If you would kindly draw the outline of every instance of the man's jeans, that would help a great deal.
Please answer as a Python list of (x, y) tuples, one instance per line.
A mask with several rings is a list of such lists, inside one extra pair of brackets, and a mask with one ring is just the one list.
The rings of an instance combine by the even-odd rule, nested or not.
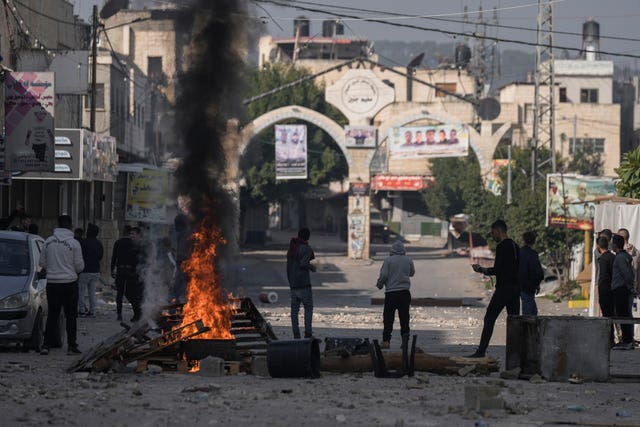
[(537, 315), (538, 313), (537, 307), (535, 299), (535, 293), (529, 292), (521, 291), (522, 315)]
[(303, 288), (290, 289), (291, 293), (291, 319), (294, 339), (300, 339), (299, 316), (300, 303), (304, 306), (305, 338), (311, 338), (312, 336), (313, 299), (311, 287), (307, 287)]
[[(100, 277), (100, 273), (80, 273), (78, 279), (78, 286), (79, 292), (78, 303), (78, 309), (79, 313), (86, 313), (95, 315), (96, 311), (96, 298), (95, 294), (96, 284)], [(86, 300), (87, 294), (88, 292), (88, 299), (89, 305), (87, 308)]]

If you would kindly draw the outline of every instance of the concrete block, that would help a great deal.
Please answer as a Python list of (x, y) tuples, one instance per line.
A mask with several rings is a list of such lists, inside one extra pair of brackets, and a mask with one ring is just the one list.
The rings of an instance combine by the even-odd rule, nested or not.
[(226, 375), (225, 368), (225, 363), (224, 359), (211, 356), (205, 358), (200, 360), (200, 368), (198, 372), (199, 376), (215, 377), (222, 376)]
[(465, 408), (469, 410), (479, 411), (500, 409), (504, 409), (504, 401), (500, 394), (501, 389), (497, 386), (473, 386), (465, 386)]
[(267, 356), (253, 356), (251, 359), (251, 373), (257, 376), (270, 377), (267, 363)]

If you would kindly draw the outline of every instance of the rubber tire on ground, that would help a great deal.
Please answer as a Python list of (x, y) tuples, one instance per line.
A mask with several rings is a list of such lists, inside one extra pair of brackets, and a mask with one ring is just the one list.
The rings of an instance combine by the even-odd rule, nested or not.
[(43, 317), (41, 312), (38, 312), (34, 321), (31, 337), (23, 342), (23, 346), (22, 344), (23, 351), (30, 351), (28, 350), (40, 351), (43, 344), (43, 338), (44, 340), (43, 331), (44, 333)]

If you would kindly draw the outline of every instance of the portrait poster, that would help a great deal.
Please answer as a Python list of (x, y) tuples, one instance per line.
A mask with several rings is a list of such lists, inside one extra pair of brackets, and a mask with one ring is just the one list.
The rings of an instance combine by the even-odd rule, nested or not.
[(307, 179), (307, 129), (306, 125), (299, 125), (275, 125), (275, 146), (276, 168), (276, 180), (295, 179)]
[[(491, 172), (488, 178), (487, 183), (488, 188), (494, 195), (499, 196), (502, 194), (503, 187), (503, 183), (499, 175), (502, 168), (507, 168), (509, 163), (509, 159), (493, 159)], [(513, 162), (512, 165), (513, 168)]]
[(376, 148), (376, 131), (374, 126), (345, 126), (345, 146), (352, 148)]
[(5, 74), (5, 160), (5, 169), (11, 171), (30, 171), (53, 172), (55, 168), (55, 160), (54, 101), (55, 97), (54, 84), (54, 72), (10, 72)]
[(467, 125), (455, 124), (446, 124), (435, 126), (414, 126), (394, 127), (389, 130), (389, 153), (391, 159), (433, 158), (442, 157), (458, 157), (468, 155), (469, 139), (469, 131)]
[(597, 203), (611, 198), (616, 195), (614, 179), (609, 177), (600, 177), (560, 174), (547, 174), (547, 226), (556, 226), (584, 230), (592, 230), (594, 217)]
[(154, 223), (166, 223), (170, 222), (167, 210), (167, 200), (169, 193), (169, 175), (167, 171), (163, 170), (156, 170), (146, 169), (141, 172), (132, 172), (128, 173), (127, 187), (127, 199), (125, 217), (126, 221), (134, 221)]

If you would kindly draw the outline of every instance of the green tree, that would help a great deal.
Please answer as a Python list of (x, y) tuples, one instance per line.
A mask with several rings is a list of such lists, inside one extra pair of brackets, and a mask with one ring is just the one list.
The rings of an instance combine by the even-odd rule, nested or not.
[[(348, 171), (348, 166), (338, 145), (321, 129), (311, 123), (307, 123), (308, 180), (275, 181), (274, 136), (274, 128), (270, 127), (254, 137), (241, 161), (241, 168), (246, 184), (241, 194), (241, 203), (254, 205), (276, 201), (282, 201), (287, 197), (300, 197), (311, 188), (346, 178)], [(310, 80), (306, 82), (272, 94), (249, 104), (247, 110), (248, 122), (272, 110), (289, 105), (300, 105), (325, 115), (342, 124), (346, 124), (346, 119), (333, 107), (324, 101), (324, 88)], [(252, 68), (247, 71), (248, 90), (247, 97), (258, 95), (309, 75), (307, 70), (279, 63), (265, 65), (261, 70)], [(279, 124), (295, 123), (300, 121), (285, 121)]]
[(579, 148), (571, 158), (568, 164), (567, 172), (573, 172), (585, 175), (599, 176), (602, 175), (604, 162), (600, 154), (584, 148)]
[(637, 148), (624, 154), (620, 166), (614, 170), (618, 175), (619, 180), (617, 184), (618, 195), (633, 198), (640, 198), (640, 147)]

